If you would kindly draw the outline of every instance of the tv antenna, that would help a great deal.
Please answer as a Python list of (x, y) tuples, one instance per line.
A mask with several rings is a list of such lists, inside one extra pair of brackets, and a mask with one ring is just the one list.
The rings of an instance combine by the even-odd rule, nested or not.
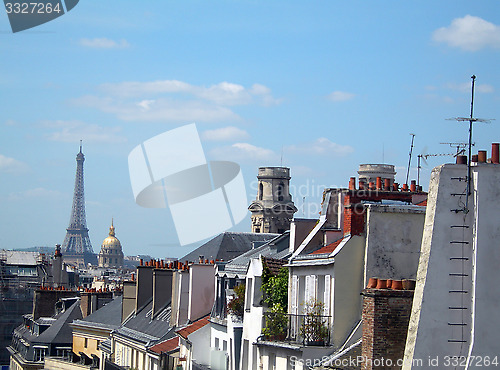
[(459, 122), (469, 122), (468, 152), (467, 175), (466, 179), (467, 183), (466, 194), (466, 202), (465, 207), (463, 210), (464, 213), (468, 213), (468, 204), (469, 198), (471, 194), (471, 159), (472, 153), (471, 148), (473, 144), (472, 141), (472, 133), (473, 123), (478, 122), (490, 122), (492, 119), (486, 119), (474, 118), (473, 114), (474, 102), (475, 82), (476, 76), (472, 74), (471, 79), (472, 79), (471, 86), (471, 100), (470, 117), (461, 117), (451, 118), (451, 120), (455, 120)]
[(417, 163), (417, 186), (420, 186), (420, 177), (421, 161), (423, 161), (426, 165), (428, 157), (449, 156), (453, 156), (454, 157), (457, 155), (450, 153), (440, 153), (438, 154), (420, 154), (416, 157), (418, 158)]
[(408, 183), (410, 168), (412, 156), (412, 153), (414, 145), (414, 139), (415, 135), (414, 133), (410, 133), (410, 134), (412, 137), (410, 150), (409, 155), (409, 159), (407, 171), (406, 177), (406, 181), (405, 183), (407, 187), (408, 185)]
[[(455, 147), (456, 149), (456, 153), (454, 156), (462, 155), (465, 151), (465, 147), (466, 149), (468, 145), (468, 143), (462, 142), (444, 142), (439, 144), (449, 145), (451, 147)], [(472, 146), (475, 146), (475, 143), (471, 143)]]

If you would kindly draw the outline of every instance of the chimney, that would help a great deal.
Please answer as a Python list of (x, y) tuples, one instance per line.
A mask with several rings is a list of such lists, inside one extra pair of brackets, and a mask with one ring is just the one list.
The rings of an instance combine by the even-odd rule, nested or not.
[(499, 152), (499, 148), (500, 144), (498, 143), (492, 143), (491, 162), (491, 163), (498, 164), (500, 163)]
[(408, 186), (406, 183), (402, 185), (402, 189), (400, 190), (404, 191), (408, 191)]
[(74, 297), (79, 295), (79, 291), (61, 290), (56, 290), (49, 287), (49, 290), (43, 289), (39, 289), (34, 292), (33, 305), (33, 319), (35, 320), (41, 317), (52, 317), (56, 313), (55, 308), (56, 304), (61, 298), (65, 298)]
[[(414, 290), (401, 290), (400, 281), (396, 281), (396, 289), (364, 289), (362, 293), (363, 297), (362, 324), (362, 357), (361, 370), (367, 370), (378, 369), (382, 368), (378, 362), (383, 358), (387, 364), (391, 360), (393, 364), (397, 364), (399, 360), (403, 358), (413, 298)], [(396, 369), (399, 367), (390, 367)]]
[(138, 266), (137, 269), (136, 299), (135, 311), (136, 313), (152, 299), (153, 293), (153, 268), (149, 266)]
[(187, 316), (188, 320), (194, 321), (206, 315), (210, 314), (212, 308), (213, 308), (215, 296), (215, 266), (208, 264), (195, 264), (190, 267), (189, 274), (188, 303)]
[(478, 163), (486, 163), (487, 156), (487, 152), (485, 150), (481, 150), (479, 151), (478, 152)]
[(351, 177), (349, 183), (349, 190), (355, 190), (356, 188), (356, 179), (355, 177)]
[(169, 269), (153, 269), (153, 297), (152, 318), (164, 307), (171, 302), (172, 296), (172, 282), (173, 270)]
[(390, 191), (391, 189), (390, 179), (386, 178), (384, 180), (384, 191)]
[(463, 155), (460, 155), (456, 157), (456, 164), (467, 164), (467, 156)]
[(80, 305), (82, 313), (83, 318), (84, 318), (91, 314), (113, 299), (113, 293), (109, 291), (103, 292), (81, 292), (81, 298)]
[(416, 180), (411, 180), (410, 189), (411, 192), (416, 192), (417, 188), (416, 190)]
[(130, 314), (135, 311), (136, 303), (136, 282), (133, 277), (132, 281), (123, 281), (123, 296), (121, 318), (122, 324)]
[(478, 162), (478, 155), (476, 154), (477, 155), (472, 155), (471, 158), (471, 162)]

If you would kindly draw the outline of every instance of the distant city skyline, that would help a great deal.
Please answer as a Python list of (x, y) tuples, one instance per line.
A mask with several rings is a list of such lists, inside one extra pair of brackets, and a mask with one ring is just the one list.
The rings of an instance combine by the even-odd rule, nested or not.
[[(5, 12), (0, 15), (0, 85), (3, 91), (0, 118), (0, 249), (15, 249), (62, 244), (70, 216), (75, 174), (75, 156), (83, 139), (86, 212), (90, 238), (96, 254), (107, 235), (111, 217), (125, 255), (149, 254), (154, 257), (182, 257), (203, 242), (180, 247), (169, 210), (142, 208), (135, 203), (126, 160), (131, 150), (153, 136), (190, 123), (196, 123), (207, 160), (227, 160), (240, 164), (249, 203), (256, 198), (258, 166), (285, 166), (291, 169), (290, 191), (298, 211), (296, 217), (318, 217), (323, 187), (348, 187), (349, 177), (356, 176), (361, 163), (386, 163), (396, 165), (396, 181), (404, 184), (412, 133), (416, 133), (410, 179), (417, 179), (417, 154), (453, 154), (456, 148), (439, 143), (467, 141), (468, 124), (446, 119), (470, 114), (470, 76), (476, 74), (475, 117), (497, 120), (474, 125), (474, 151), (491, 149), (491, 142), (500, 142), (500, 76), (497, 69), (500, 53), (500, 3), (493, 0), (477, 2), (448, 0), (426, 4), (391, 1), (385, 3), (353, 2), (237, 1), (144, 3), (112, 0), (105, 2), (83, 2), (61, 18), (13, 35)], [(454, 159), (450, 156), (429, 157), (421, 172), (421, 185), (427, 190), (431, 168)], [(250, 232), (250, 212), (244, 220), (230, 230)]]

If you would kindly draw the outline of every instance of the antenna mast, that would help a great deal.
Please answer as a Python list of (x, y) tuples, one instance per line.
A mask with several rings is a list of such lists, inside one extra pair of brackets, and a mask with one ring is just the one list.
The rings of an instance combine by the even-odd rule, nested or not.
[(409, 174), (410, 170), (411, 161), (412, 157), (412, 153), (414, 141), (415, 134), (411, 133), (410, 134), (412, 137), (410, 150), (409, 155), (409, 159), (407, 171), (406, 177), (406, 181), (405, 184), (408, 185)]
[(470, 117), (461, 117), (453, 118), (457, 121), (462, 122), (468, 121), (469, 123), (468, 153), (467, 176), (466, 181), (467, 181), (466, 196), (466, 202), (465, 207), (463, 210), (464, 213), (468, 213), (468, 206), (469, 198), (471, 194), (471, 172), (472, 152), (471, 150), (473, 145), (472, 140), (472, 128), (474, 122), (489, 122), (489, 119), (481, 119), (473, 117), (474, 99), (474, 95), (475, 83), (476, 75), (471, 76), (472, 81), (471, 86), (471, 100)]

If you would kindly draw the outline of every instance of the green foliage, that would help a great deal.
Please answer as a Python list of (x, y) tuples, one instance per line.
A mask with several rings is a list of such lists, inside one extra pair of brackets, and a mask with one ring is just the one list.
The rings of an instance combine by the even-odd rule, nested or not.
[(234, 289), (235, 296), (228, 304), (228, 309), (230, 313), (239, 317), (243, 317), (244, 312), (245, 298), (245, 284), (239, 284), (241, 285), (237, 285)]
[(288, 270), (286, 267), (282, 267), (277, 275), (272, 275), (269, 269), (263, 261), (262, 285), (261, 289), (264, 294), (264, 301), (269, 308), (269, 312), (266, 313), (266, 321), (262, 333), (269, 340), (284, 340), (286, 337), (288, 322), (287, 308), (288, 304)]
[(281, 305), (277, 302), (265, 316), (265, 326), (262, 331), (262, 334), (269, 340), (277, 340), (275, 339), (284, 340), (286, 335), (288, 320), (288, 316)]
[(267, 266), (264, 265), (262, 277), (262, 285), (261, 289), (264, 294), (264, 301), (271, 310), (277, 303), (283, 310), (283, 312), (287, 312), (288, 298), (288, 270), (286, 267), (282, 267), (277, 275), (275, 276), (271, 274)]

